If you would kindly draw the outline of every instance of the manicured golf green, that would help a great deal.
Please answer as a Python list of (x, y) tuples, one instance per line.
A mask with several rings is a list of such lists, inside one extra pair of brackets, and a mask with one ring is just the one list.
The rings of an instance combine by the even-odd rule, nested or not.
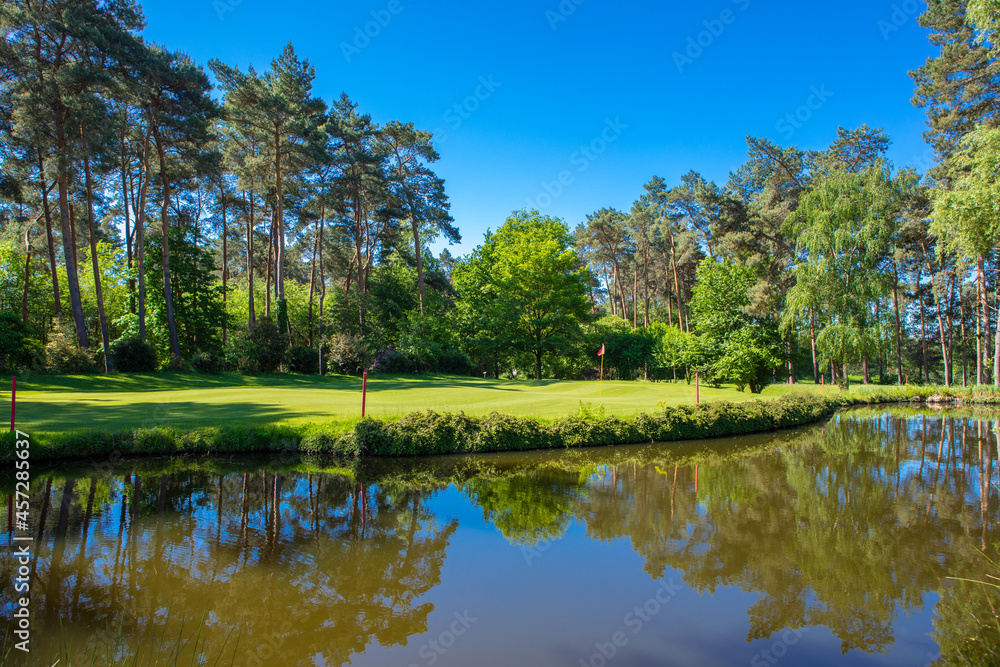
[[(97, 429), (113, 431), (156, 426), (184, 428), (239, 423), (355, 422), (361, 417), (361, 380), (357, 378), (280, 375), (247, 377), (231, 374), (216, 376), (171, 373), (148, 375), (80, 376), (36, 376), (18, 379), (17, 426), (26, 432), (55, 433)], [(661, 401), (671, 404), (694, 403), (696, 387), (685, 383), (611, 382), (554, 381), (510, 381), (452, 376), (373, 376), (368, 380), (367, 415), (379, 418), (392, 418), (419, 411), (461, 412), (476, 416), (494, 412), (553, 420), (578, 411), (581, 400), (614, 415), (626, 416), (653, 410)], [(701, 401), (727, 400), (736, 402), (756, 397), (727, 386), (719, 389), (701, 386)], [(820, 391), (810, 383), (793, 386), (775, 385), (766, 389), (762, 396), (769, 399), (791, 391)], [(2, 406), (9, 400), (9, 378), (3, 383)]]

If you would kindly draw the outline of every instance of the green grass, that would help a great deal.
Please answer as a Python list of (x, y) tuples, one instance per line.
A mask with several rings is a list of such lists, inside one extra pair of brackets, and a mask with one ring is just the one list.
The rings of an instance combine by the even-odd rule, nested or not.
[[(280, 375), (249, 377), (232, 374), (218, 376), (172, 373), (144, 375), (80, 376), (35, 376), (18, 379), (18, 428), (29, 433), (47, 434), (163, 427), (176, 429), (255, 424), (279, 424), (296, 425), (313, 422), (342, 426), (345, 432), (361, 418), (361, 380), (357, 378)], [(672, 405), (694, 403), (694, 384), (604, 381), (603, 388), (596, 382), (554, 381), (510, 381), (442, 375), (438, 376), (375, 376), (368, 379), (367, 416), (391, 420), (425, 410), (483, 416), (492, 412), (551, 421), (578, 411), (581, 401), (605, 408), (606, 414), (624, 417), (651, 412), (660, 402)], [(742, 401), (757, 397), (726, 387), (718, 389), (701, 386), (701, 401)], [(791, 386), (777, 384), (766, 389), (762, 398), (774, 398), (792, 391), (820, 391), (810, 383)]]

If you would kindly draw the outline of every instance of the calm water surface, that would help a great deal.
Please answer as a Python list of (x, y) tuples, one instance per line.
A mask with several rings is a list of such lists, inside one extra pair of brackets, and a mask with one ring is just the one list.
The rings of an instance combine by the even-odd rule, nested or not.
[[(107, 664), (112, 658), (181, 655), (185, 664), (266, 665), (621, 665), (924, 665), (957, 652), (974, 629), (969, 619), (988, 608), (987, 593), (947, 577), (986, 577), (998, 534), (997, 415), (858, 411), (811, 429), (691, 445), (657, 445), (549, 453), (364, 462), (352, 467), (301, 459), (154, 460), (39, 474), (32, 479), (32, 529), (37, 549), (32, 565), (32, 664), (50, 664), (68, 650), (73, 664)], [(7, 631), (13, 605), (13, 560), (0, 560), (0, 606)]]

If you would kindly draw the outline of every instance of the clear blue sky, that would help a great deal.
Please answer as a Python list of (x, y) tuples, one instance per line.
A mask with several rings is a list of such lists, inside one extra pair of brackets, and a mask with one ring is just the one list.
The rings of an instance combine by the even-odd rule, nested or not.
[[(910, 103), (914, 86), (907, 73), (934, 53), (915, 18), (925, 5), (914, 0), (850, 0), (834, 3), (783, 3), (760, 0), (712, 0), (688, 3), (593, 0), (551, 0), (498, 2), (394, 0), (319, 1), (315, 0), (147, 0), (143, 5), (147, 20), (146, 38), (185, 51), (203, 66), (213, 57), (243, 68), (264, 69), (289, 41), (317, 68), (316, 92), (329, 102), (345, 91), (379, 122), (400, 119), (440, 133), (438, 173), (446, 179), (454, 216), (465, 240), (452, 254), (464, 254), (480, 243), (486, 228), (497, 228), (512, 211), (532, 204), (574, 226), (605, 205), (627, 210), (654, 174), (672, 184), (692, 168), (722, 185), (746, 158), (746, 135), (767, 137), (781, 144), (821, 149), (834, 138), (838, 125), (883, 127), (894, 141), (890, 156), (896, 167), (929, 168), (924, 112)], [(546, 182), (557, 197), (544, 196)], [(785, 116), (799, 113), (793, 125)]]

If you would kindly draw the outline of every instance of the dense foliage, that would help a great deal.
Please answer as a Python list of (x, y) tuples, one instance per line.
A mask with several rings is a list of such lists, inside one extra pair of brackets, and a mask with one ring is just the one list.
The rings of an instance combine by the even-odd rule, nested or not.
[(142, 38), (142, 9), (130, 2), (59, 0), (43, 3), (12, 1), (0, 8), (0, 368), (79, 372), (149, 370), (152, 357), (133, 341), (152, 347), (158, 367), (250, 373), (453, 373), (515, 377), (591, 379), (607, 378), (728, 383), (759, 393), (767, 384), (829, 373), (831, 381), (988, 384), (1000, 382), (996, 192), (1000, 165), (997, 2), (933, 2), (919, 19), (940, 51), (913, 73), (916, 105), (926, 108), (937, 164), (924, 174), (886, 161), (890, 138), (877, 127), (840, 128), (828, 146), (807, 148), (750, 137), (746, 162), (719, 185), (690, 170), (673, 184), (654, 176), (628, 211), (605, 207), (573, 225), (532, 210), (515, 211), (464, 259), (429, 251), (433, 240), (458, 241), (432, 135), (400, 120), (378, 125), (347, 96), (324, 101), (312, 91), (316, 72), (289, 44), (263, 72), (210, 61), (217, 92), (200, 64)]

